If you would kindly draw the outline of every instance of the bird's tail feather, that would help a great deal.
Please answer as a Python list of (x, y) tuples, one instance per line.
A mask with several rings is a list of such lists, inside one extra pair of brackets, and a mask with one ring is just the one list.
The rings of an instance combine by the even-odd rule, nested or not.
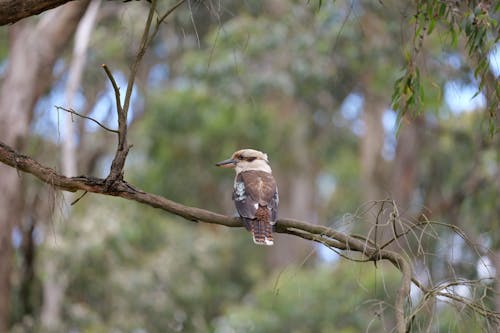
[(255, 219), (249, 221), (249, 228), (253, 235), (253, 239), (254, 243), (261, 245), (273, 245), (273, 234), (272, 236), (273, 227), (269, 221), (270, 217), (269, 210), (265, 207), (259, 207), (255, 215)]
[(273, 245), (274, 241), (273, 236), (273, 227), (275, 227), (268, 222), (264, 224), (265, 241), (267, 246), (268, 245)]

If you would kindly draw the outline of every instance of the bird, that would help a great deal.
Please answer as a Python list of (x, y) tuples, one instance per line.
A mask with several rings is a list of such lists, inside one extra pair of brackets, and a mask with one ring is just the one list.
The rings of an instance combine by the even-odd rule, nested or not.
[(252, 233), (254, 243), (260, 245), (267, 245), (269, 246), (274, 244), (273, 233), (273, 228), (277, 221), (279, 197), (277, 184), (272, 174), (272, 170), (269, 163), (267, 154), (257, 150), (251, 149), (242, 149), (233, 153), (229, 159), (216, 163), (217, 167), (234, 168), (236, 172), (232, 196), (234, 202), (238, 213), (243, 220), (245, 224), (246, 229)]

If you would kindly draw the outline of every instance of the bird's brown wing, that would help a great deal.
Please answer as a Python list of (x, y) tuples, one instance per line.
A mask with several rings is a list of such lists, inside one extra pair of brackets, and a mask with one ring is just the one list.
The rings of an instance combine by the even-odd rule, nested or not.
[(233, 199), (239, 214), (243, 217), (253, 219), (255, 218), (255, 214), (259, 206), (266, 207), (270, 210), (270, 222), (275, 222), (277, 218), (277, 209), (279, 200), (276, 182), (271, 174), (266, 172), (261, 171), (249, 170), (250, 171), (241, 172), (236, 178), (233, 194)]

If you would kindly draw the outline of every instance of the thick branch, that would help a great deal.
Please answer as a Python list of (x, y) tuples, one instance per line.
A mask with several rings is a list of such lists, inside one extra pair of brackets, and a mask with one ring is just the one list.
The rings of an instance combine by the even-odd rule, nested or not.
[(47, 10), (55, 8), (72, 0), (0, 0), (0, 25), (4, 25), (13, 23), (22, 19), (30, 16), (37, 15)]
[(33, 175), (42, 181), (58, 189), (73, 192), (80, 190), (100, 194), (116, 196), (146, 204), (155, 208), (159, 208), (192, 221), (196, 221), (219, 224), (231, 227), (238, 227), (242, 226), (238, 219), (218, 214), (198, 208), (185, 206), (172, 201), (158, 195), (147, 193), (138, 189), (124, 181), (117, 181), (116, 186), (110, 189), (107, 188), (105, 179), (86, 176), (71, 177), (67, 177), (58, 173), (53, 169), (43, 165), (29, 157), (18, 153), (0, 141), (0, 162), (22, 171)]

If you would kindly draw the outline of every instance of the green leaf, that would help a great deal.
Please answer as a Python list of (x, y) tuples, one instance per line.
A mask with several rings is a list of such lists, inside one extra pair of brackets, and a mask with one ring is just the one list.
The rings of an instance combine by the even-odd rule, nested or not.
[(423, 85), (419, 85), (419, 94), (420, 102), (423, 102), (425, 99), (425, 94), (424, 87)]
[(447, 7), (446, 3), (442, 2), (439, 8), (439, 9), (438, 13), (439, 17), (443, 18), (446, 12)]
[(472, 30), (472, 23), (471, 21), (467, 21), (465, 27), (465, 32), (467, 35), (471, 34)]
[(434, 29), (436, 24), (436, 20), (434, 19), (430, 21), (427, 33), (429, 36), (433, 31)]

